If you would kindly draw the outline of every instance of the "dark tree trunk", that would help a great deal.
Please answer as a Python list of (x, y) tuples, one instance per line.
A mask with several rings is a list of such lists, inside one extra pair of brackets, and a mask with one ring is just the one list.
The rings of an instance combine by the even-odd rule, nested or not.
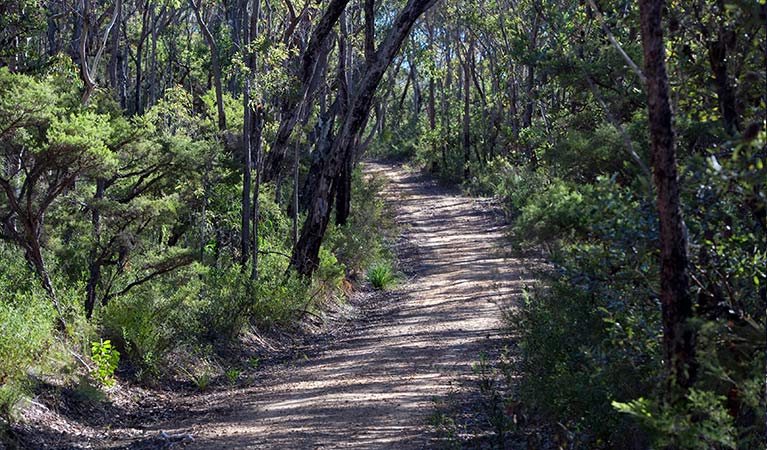
[(116, 5), (117, 11), (115, 12), (116, 22), (111, 32), (110, 41), (110, 57), (108, 65), (108, 75), (109, 83), (115, 98), (119, 100), (119, 86), (118, 86), (120, 74), (119, 65), (118, 63), (121, 57), (121, 51), (119, 47), (120, 39), (120, 31), (122, 23), (122, 1), (118, 1)]
[(286, 156), (291, 134), (297, 122), (301, 119), (299, 116), (304, 104), (312, 97), (318, 78), (314, 75), (324, 70), (332, 44), (328, 39), (345, 8), (349, 0), (331, 0), (317, 26), (312, 33), (309, 43), (301, 58), (299, 75), (304, 91), (301, 99), (290, 101), (283, 107), (280, 125), (270, 151), (264, 164), (263, 179), (266, 183), (276, 178), (282, 167), (283, 162)]
[(306, 220), (302, 228), (300, 238), (294, 247), (291, 259), (291, 267), (303, 276), (310, 276), (319, 264), (319, 249), (329, 221), (334, 183), (346, 160), (353, 157), (353, 145), (362, 127), (366, 123), (374, 95), (386, 69), (394, 58), (418, 17), (437, 0), (410, 0), (395, 20), (389, 32), (372, 60), (367, 60), (364, 73), (359, 81), (351, 107), (343, 122), (326, 160), (311, 190), (312, 196)]
[(60, 51), (60, 40), (58, 36), (58, 20), (55, 18), (59, 15), (57, 2), (51, 2), (49, 9), (49, 16), (47, 20), (47, 26), (48, 56), (52, 58)]
[[(463, 65), (463, 118), (462, 141), (464, 160), (463, 174), (464, 180), (468, 180), (470, 176), (470, 169), (469, 167), (471, 155), (470, 117), (470, 85), (471, 87), (469, 60), (470, 56), (468, 53), (464, 56)], [(470, 47), (470, 51), (474, 51)]]
[(695, 331), (690, 321), (693, 314), (692, 298), (688, 290), (687, 257), (687, 243), (679, 196), (679, 186), (675, 150), (675, 141), (672, 113), (669, 98), (669, 84), (666, 70), (662, 20), (663, 0), (640, 0), (640, 15), (645, 71), (647, 79), (647, 94), (652, 150), (652, 163), (657, 194), (657, 203), (660, 229), (661, 279), (660, 294), (662, 309), (664, 358), (669, 374), (669, 383), (684, 391), (693, 384), (696, 374), (695, 351)]
[[(244, 77), (244, 87), (243, 100), (244, 104), (243, 139), (242, 143), (244, 157), (243, 187), (241, 201), (240, 263), (244, 270), (249, 259), (250, 251), (250, 238), (252, 175), (253, 149), (253, 137), (255, 112), (251, 102), (251, 81), (256, 69), (256, 61), (254, 52), (247, 52), (245, 63), (248, 72)], [(257, 23), (260, 13), (260, 0), (254, 0), (253, 5), (253, 11), (249, 14), (247, 10), (247, 3), (243, 3), (244, 10), (243, 15), (243, 43), (247, 46), (257, 35)]]
[(218, 127), (220, 131), (226, 130), (226, 120), (223, 102), (222, 77), (219, 56), (219, 50), (214, 38), (202, 16), (199, 6), (195, 4), (194, 0), (190, 0), (190, 4), (194, 10), (195, 15), (211, 54), (211, 62), (217, 106), (218, 120)]
[(450, 93), (452, 86), (452, 72), (450, 40), (448, 36), (445, 43), (445, 58), (446, 74), (444, 84), (442, 88), (442, 128), (443, 136), (441, 148), (441, 154), (443, 166), (443, 170), (446, 172), (448, 168), (447, 155), (451, 130), (450, 109), (451, 111)]
[(143, 114), (143, 107), (141, 99), (141, 93), (143, 81), (142, 76), (143, 76), (142, 67), (143, 49), (146, 38), (148, 34), (147, 25), (147, 17), (149, 9), (149, 1), (145, 1), (142, 17), (142, 25), (141, 34), (136, 49), (136, 57), (135, 61), (136, 65), (136, 82), (134, 96), (133, 112), (136, 114)]
[(709, 60), (711, 67), (720, 108), (727, 133), (733, 136), (740, 127), (738, 122), (735, 104), (736, 99), (728, 77), (727, 52), (725, 41), (725, 31), (721, 23), (715, 39), (709, 42), (708, 46), (709, 52)]
[[(251, 279), (255, 280), (258, 276), (259, 252), (259, 238), (258, 221), (260, 213), (260, 191), (262, 167), (262, 152), (263, 116), (263, 110), (259, 105), (251, 115), (251, 146), (254, 150), (255, 166), (255, 174), (253, 186), (253, 206), (252, 219), (253, 239), (251, 256), (252, 260)], [(252, 32), (257, 34), (257, 30), (253, 27)], [(261, 2), (256, 0), (259, 4)]]
[(92, 241), (89, 258), (89, 277), (86, 286), (86, 293), (85, 308), (86, 318), (90, 319), (92, 315), (96, 300), (96, 290), (101, 278), (102, 259), (99, 254), (101, 239), (101, 228), (100, 207), (99, 202), (103, 199), (106, 183), (103, 178), (98, 178), (96, 184), (96, 191), (93, 198), (94, 202), (91, 208)]
[(352, 158), (348, 158), (345, 162), (341, 171), (341, 172), (335, 181), (336, 187), (336, 224), (342, 226), (347, 223), (351, 207), (351, 192), (352, 170), (353, 163)]
[(508, 80), (510, 95), (510, 122), (512, 131), (515, 139), (519, 139), (519, 129), (520, 131), (519, 117), (517, 103), (518, 102), (517, 95), (517, 85), (514, 66), (511, 66), (509, 70), (510, 74), (509, 81)]
[[(523, 115), (522, 128), (530, 128), (532, 124), (532, 120), (534, 105), (534, 98), (536, 93), (535, 84), (535, 74), (536, 64), (532, 61), (528, 66), (526, 92), (525, 107)], [(531, 33), (529, 51), (533, 53), (536, 49), (538, 33), (539, 33), (539, 23), (540, 19), (538, 13), (536, 12)], [(537, 158), (534, 149), (529, 143), (525, 145), (525, 150), (527, 154), (529, 164), (534, 168), (537, 166)]]

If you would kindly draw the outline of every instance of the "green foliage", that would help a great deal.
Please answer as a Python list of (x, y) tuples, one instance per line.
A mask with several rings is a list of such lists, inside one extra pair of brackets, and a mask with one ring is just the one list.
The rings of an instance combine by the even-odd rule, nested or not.
[(47, 139), (52, 146), (60, 147), (69, 151), (81, 151), (84, 159), (93, 159), (102, 171), (116, 164), (113, 154), (109, 151), (107, 144), (112, 133), (108, 116), (91, 112), (73, 113), (67, 117), (54, 118), (47, 133)]
[(22, 384), (18, 380), (11, 382), (6, 382), (0, 385), (0, 420), (10, 424), (14, 418), (14, 410), (16, 406), (24, 396), (26, 390), (23, 384)]
[(311, 307), (316, 298), (310, 289), (306, 281), (296, 274), (292, 272), (286, 275), (281, 264), (268, 265), (264, 263), (258, 288), (258, 292), (251, 310), (251, 316), (253, 323), (263, 329), (276, 328), (292, 328), (301, 317), (304, 311)]
[(367, 278), (373, 287), (379, 290), (389, 290), (396, 282), (396, 276), (389, 262), (383, 262), (372, 265), (367, 271)]
[[(583, 234), (590, 218), (584, 212), (589, 211), (588, 198), (592, 194), (590, 185), (577, 186), (555, 178), (545, 189), (531, 194), (526, 203), (521, 209), (521, 213), (515, 222), (515, 230), (516, 234), (538, 242), (548, 242), (560, 238), (572, 237), (577, 234)], [(594, 212), (593, 208), (590, 212)]]
[(328, 230), (325, 241), (325, 246), (330, 249), (337, 259), (344, 267), (350, 277), (355, 278), (363, 269), (372, 265), (380, 260), (393, 260), (390, 250), (396, 231), (391, 209), (385, 204), (380, 194), (384, 181), (379, 178), (364, 179), (360, 170), (356, 170), (353, 174), (352, 187), (351, 213), (346, 225), (342, 227), (334, 226)]
[(104, 340), (96, 342), (92, 342), (91, 349), (91, 358), (96, 365), (96, 367), (93, 372), (94, 377), (101, 383), (106, 386), (110, 386), (114, 385), (113, 375), (118, 366), (120, 355), (119, 351), (113, 347), (110, 340)]
[(36, 278), (26, 266), (17, 252), (0, 243), (0, 418), (9, 419), (14, 406), (23, 393), (27, 372), (40, 365), (44, 357), (48, 355), (53, 344), (53, 335), (55, 316), (51, 303), (36, 281)]
[(226, 371), (225, 374), (226, 377), (228, 382), (233, 385), (236, 384), (238, 380), (240, 375), (240, 371), (234, 368), (233, 368)]
[[(243, 104), (242, 99), (235, 98), (227, 92), (223, 93), (224, 112), (227, 123), (227, 128), (231, 130), (241, 130), (243, 125)], [(201, 99), (204, 103), (207, 109), (206, 113), (210, 120), (203, 122), (203, 126), (207, 127), (211, 130), (217, 129), (218, 119), (218, 113), (215, 94), (215, 90), (212, 88), (203, 95)]]
[(198, 391), (202, 392), (208, 389), (212, 380), (212, 370), (208, 361), (203, 361), (190, 370), (182, 367), (181, 369), (189, 380), (194, 384)]
[[(512, 320), (520, 337), (524, 376), (520, 391), (524, 401), (545, 416), (565, 423), (577, 448), (622, 448), (652, 441), (660, 448), (670, 445), (685, 448), (760, 448), (759, 440), (753, 438), (765, 411), (762, 386), (764, 367), (763, 311), (758, 305), (762, 275), (764, 251), (746, 243), (758, 240), (752, 216), (734, 206), (748, 201), (733, 201), (739, 196), (759, 196), (748, 170), (758, 164), (746, 154), (741, 169), (711, 163), (711, 170), (689, 171), (697, 177), (689, 194), (699, 198), (687, 212), (692, 248), (691, 257), (699, 313), (697, 357), (701, 372), (696, 386), (682, 403), (671, 406), (663, 402), (660, 311), (656, 296), (658, 282), (657, 225), (652, 204), (616, 183), (616, 178), (597, 177), (595, 184), (577, 186), (554, 179), (546, 189), (529, 196), (514, 224), (516, 235), (549, 245), (553, 269), (543, 275), (543, 284), (529, 293), (525, 305)], [(728, 321), (721, 320), (724, 308), (741, 313)], [(616, 416), (611, 405), (631, 414)], [(745, 189), (731, 189), (742, 182)]]
[(125, 361), (135, 368), (140, 376), (160, 374), (163, 356), (170, 350), (179, 332), (173, 325), (174, 313), (180, 312), (179, 304), (184, 300), (180, 294), (169, 296), (162, 295), (163, 286), (154, 285), (145, 287), (125, 296), (114, 299), (107, 307), (101, 309), (98, 319), (103, 329), (102, 333), (118, 348)]
[(217, 342), (230, 343), (237, 337), (250, 318), (254, 301), (258, 294), (258, 287), (250, 281), (248, 272), (240, 270), (238, 265), (225, 270), (199, 267), (203, 281), (193, 307), (195, 312), (195, 321), (199, 327), (199, 339), (204, 342)]
[(736, 449), (736, 432), (732, 416), (728, 414), (725, 406), (726, 398), (707, 391), (691, 389), (682, 403), (674, 405), (662, 404), (641, 397), (628, 403), (615, 402), (611, 403), (617, 411), (635, 416), (654, 437), (656, 445), (660, 448), (715, 450), (725, 448)]
[(500, 200), (508, 219), (515, 218), (521, 214), (522, 208), (526, 206), (529, 199), (534, 195), (547, 189), (551, 181), (543, 169), (535, 171), (528, 168), (515, 165), (507, 158), (498, 157), (488, 162), (487, 167), (478, 168), (471, 171), (477, 175), (467, 187), (470, 193), (477, 195), (492, 195)]

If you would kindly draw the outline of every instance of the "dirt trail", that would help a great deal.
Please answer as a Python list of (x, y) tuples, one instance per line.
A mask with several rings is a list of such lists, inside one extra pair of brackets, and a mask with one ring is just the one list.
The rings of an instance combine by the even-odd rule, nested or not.
[(367, 164), (366, 172), (390, 179), (385, 195), (397, 208), (397, 221), (404, 226), (400, 250), (409, 280), (397, 289), (388, 311), (376, 320), (365, 322), (359, 332), (342, 338), (314, 357), (299, 360), (270, 373), (255, 387), (241, 389), (234, 397), (227, 395), (189, 412), (189, 418), (165, 430), (170, 433), (191, 433), (196, 440), (188, 448), (208, 449), (217, 448), (373, 448), (412, 449), (434, 446), (428, 420), (434, 411), (434, 399), (445, 399), (472, 378), (471, 366), (489, 341), (499, 337), (500, 301), (506, 301), (522, 287), (520, 261), (503, 257), (499, 249), (503, 248), (503, 232), (481, 200), (470, 199), (436, 185), (424, 177), (391, 165)]

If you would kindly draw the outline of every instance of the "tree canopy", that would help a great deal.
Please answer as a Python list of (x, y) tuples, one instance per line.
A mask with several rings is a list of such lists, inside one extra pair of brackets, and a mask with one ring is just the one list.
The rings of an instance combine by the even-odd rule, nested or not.
[(572, 448), (763, 448), (765, 335), (767, 300), (767, 129), (767, 6), (757, 1), (477, 0), (281, 0), (120, 0), (8, 1), (0, 1), (0, 321), (0, 379), (0, 414), (8, 416), (26, 373), (41, 357), (40, 349), (56, 335), (58, 345), (112, 364), (112, 347), (89, 345), (109, 338), (137, 377), (161, 375), (164, 356), (175, 350), (235, 340), (246, 326), (291, 328), (367, 269), (393, 257), (387, 246), (392, 228), (370, 182), (362, 178), (357, 164), (366, 157), (400, 158), (473, 194), (495, 196), (503, 206), (517, 252), (535, 250), (549, 262), (518, 316), (521, 381), (515, 394), (539, 416), (567, 428)]

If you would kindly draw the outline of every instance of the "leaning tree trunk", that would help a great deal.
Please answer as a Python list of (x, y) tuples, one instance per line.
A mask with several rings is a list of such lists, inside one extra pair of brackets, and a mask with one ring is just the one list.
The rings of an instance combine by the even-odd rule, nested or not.
[(331, 51), (333, 42), (329, 39), (337, 22), (344, 11), (349, 0), (331, 0), (328, 4), (322, 17), (312, 33), (308, 44), (301, 57), (299, 71), (299, 78), (302, 84), (303, 94), (299, 99), (291, 100), (283, 107), (282, 116), (278, 130), (264, 164), (263, 181), (268, 182), (277, 178), (281, 170), (282, 164), (286, 157), (291, 135), (298, 122), (302, 119), (301, 114), (307, 110), (306, 104), (312, 97), (318, 86), (318, 74), (325, 69), (328, 55)]
[[(679, 196), (679, 185), (676, 161), (673, 119), (669, 98), (669, 85), (665, 62), (665, 51), (661, 18), (664, 0), (640, 0), (640, 16), (645, 69), (652, 152), (652, 163), (656, 188), (660, 230), (661, 274), (660, 293), (662, 308), (664, 358), (666, 362), (671, 387), (681, 388), (682, 393), (692, 385), (696, 374), (695, 351), (695, 331), (690, 321), (693, 314), (692, 299), (688, 291), (687, 257), (687, 243)], [(670, 392), (680, 392), (674, 388)]]
[(364, 74), (356, 85), (356, 90), (351, 107), (343, 122), (327, 158), (319, 170), (319, 174), (311, 190), (311, 199), (306, 220), (302, 228), (300, 237), (293, 249), (290, 266), (303, 276), (310, 276), (319, 264), (319, 249), (329, 221), (332, 203), (332, 197), (335, 192), (333, 184), (347, 159), (353, 157), (353, 143), (366, 122), (375, 92), (387, 68), (399, 50), (415, 22), (437, 0), (410, 0), (396, 19), (386, 37), (373, 57), (366, 62)]

